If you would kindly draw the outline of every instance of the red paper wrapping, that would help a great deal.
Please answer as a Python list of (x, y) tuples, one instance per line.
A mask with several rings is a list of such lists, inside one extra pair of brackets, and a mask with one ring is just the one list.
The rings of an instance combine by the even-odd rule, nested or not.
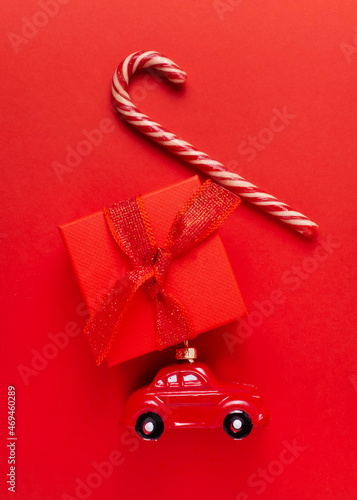
[[(216, 230), (212, 235), (172, 262), (165, 283), (165, 290), (173, 295), (183, 304), (189, 315), (195, 332), (199, 334), (233, 321), (246, 313), (244, 304), (219, 234)], [(103, 212), (99, 212), (59, 227), (70, 257), (89, 311), (93, 311), (99, 303), (101, 298), (113, 285), (117, 279), (131, 269), (129, 260), (114, 241), (104, 218)], [(152, 351), (156, 349), (152, 301), (143, 290), (139, 290), (126, 311), (120, 331), (107, 357), (107, 361), (110, 366)], [(158, 245), (163, 245), (177, 213), (200, 185), (198, 177), (196, 176), (187, 180), (142, 197)]]

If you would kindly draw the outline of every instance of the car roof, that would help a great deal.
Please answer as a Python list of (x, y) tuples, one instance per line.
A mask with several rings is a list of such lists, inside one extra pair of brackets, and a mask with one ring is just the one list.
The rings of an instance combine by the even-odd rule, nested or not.
[(187, 360), (182, 362), (169, 365), (160, 369), (150, 386), (155, 386), (156, 382), (161, 379), (175, 373), (176, 372), (181, 373), (185, 372), (196, 373), (204, 377), (208, 383), (209, 386), (223, 388), (221, 389), (235, 388), (251, 394), (257, 394), (258, 392), (255, 386), (248, 384), (244, 384), (237, 382), (231, 382), (223, 381), (217, 378), (206, 363), (198, 361), (190, 364)]

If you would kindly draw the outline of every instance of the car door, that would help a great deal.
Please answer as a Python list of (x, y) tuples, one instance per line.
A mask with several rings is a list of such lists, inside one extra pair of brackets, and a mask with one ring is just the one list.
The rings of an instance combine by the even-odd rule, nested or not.
[(222, 392), (210, 386), (207, 380), (199, 374), (188, 370), (182, 372), (178, 372), (167, 377), (166, 384), (166, 390), (161, 392), (161, 398), (165, 405), (168, 417), (178, 426), (198, 425), (196, 426), (209, 425), (214, 417), (214, 411), (215, 407), (222, 399)]

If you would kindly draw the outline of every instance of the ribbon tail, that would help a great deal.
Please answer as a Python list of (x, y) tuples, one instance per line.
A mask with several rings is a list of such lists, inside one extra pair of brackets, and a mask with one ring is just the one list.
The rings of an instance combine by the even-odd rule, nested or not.
[(139, 287), (154, 275), (154, 268), (144, 268), (129, 272), (119, 279), (109, 291), (102, 298), (100, 303), (96, 309), (92, 314), (84, 330), (94, 354), (97, 364), (100, 365), (110, 351), (118, 330), (122, 318), (127, 308)]
[(156, 342), (158, 350), (162, 350), (168, 347), (185, 341), (195, 336), (193, 326), (184, 306), (170, 294), (161, 289), (155, 298), (156, 333)]

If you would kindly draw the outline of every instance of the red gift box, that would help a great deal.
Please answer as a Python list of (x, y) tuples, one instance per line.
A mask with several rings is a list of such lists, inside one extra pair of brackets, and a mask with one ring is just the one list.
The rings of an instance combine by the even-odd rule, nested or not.
[[(233, 321), (247, 313), (221, 239), (217, 230), (206, 239), (172, 262), (165, 283), (165, 289), (181, 302), (189, 315), (196, 335)], [(113, 238), (101, 211), (59, 227), (70, 257), (89, 311), (95, 310), (103, 296), (123, 274), (132, 269), (129, 259), (120, 249)], [(107, 357), (107, 361), (110, 366), (158, 349), (155, 342), (155, 328), (152, 301), (146, 293), (140, 289), (128, 307), (121, 325), (120, 331)], [(193, 195), (200, 185), (199, 178), (195, 176), (187, 180), (143, 196), (142, 198), (158, 245), (163, 245), (176, 215), (188, 199)]]

